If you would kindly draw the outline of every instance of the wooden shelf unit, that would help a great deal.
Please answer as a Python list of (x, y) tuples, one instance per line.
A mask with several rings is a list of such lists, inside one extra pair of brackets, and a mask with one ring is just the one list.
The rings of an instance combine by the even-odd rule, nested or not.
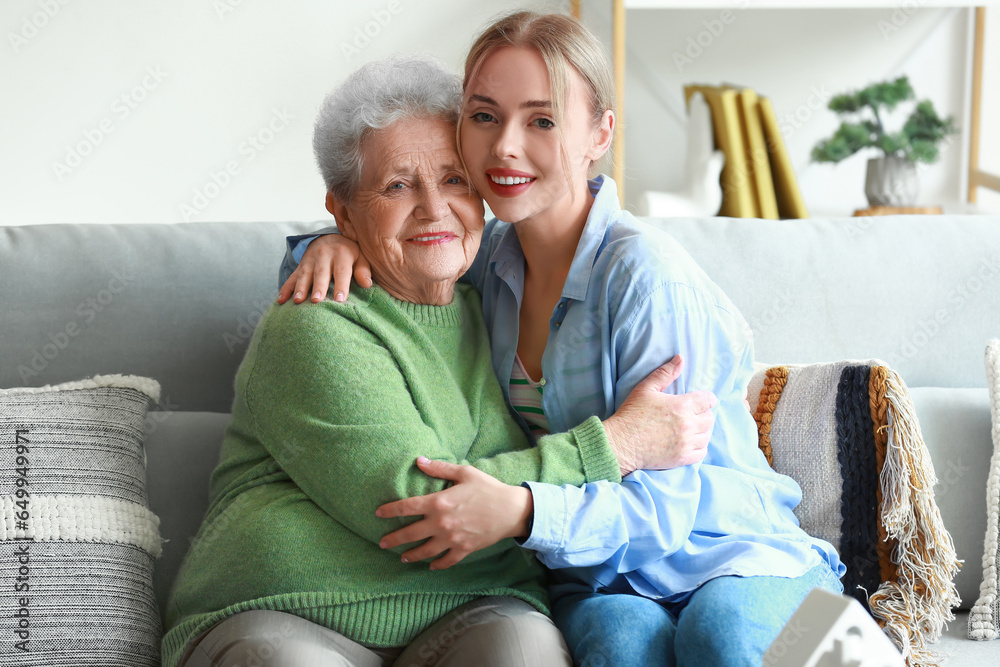
[[(612, 45), (618, 116), (615, 130), (613, 177), (618, 185), (619, 197), (624, 204), (624, 171), (625, 66), (626, 10), (685, 9), (836, 9), (894, 7), (899, 4), (882, 0), (753, 0), (732, 1), (720, 0), (612, 0)], [(976, 7), (976, 37), (974, 51), (972, 118), (970, 130), (969, 202), (975, 202), (975, 190), (978, 185), (1000, 191), (1000, 177), (982, 172), (978, 167), (978, 151), (980, 124), (979, 114), (982, 85), (982, 60), (983, 42), (982, 35), (986, 6), (1000, 6), (1000, 0), (982, 0), (976, 3), (965, 0), (929, 0), (920, 3), (920, 7)], [(580, 0), (571, 0), (571, 10), (574, 16), (580, 18)]]

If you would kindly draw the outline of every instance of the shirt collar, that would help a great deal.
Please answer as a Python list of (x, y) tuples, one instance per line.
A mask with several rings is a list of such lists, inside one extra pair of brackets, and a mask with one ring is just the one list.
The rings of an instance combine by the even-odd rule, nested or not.
[(523, 273), (524, 260), (518, 236), (513, 224), (505, 224), (498, 243), (489, 260), (494, 264), (494, 270), (498, 276), (504, 277), (510, 274), (516, 267), (521, 267), (517, 270)]
[(588, 181), (589, 190), (594, 200), (572, 262), (562, 293), (564, 297), (580, 301), (585, 301), (596, 257), (604, 243), (608, 227), (622, 214), (616, 184), (613, 179), (602, 174)]
[[(603, 243), (608, 227), (621, 213), (616, 184), (613, 179), (602, 174), (588, 181), (588, 190), (594, 201), (574, 256), (562, 293), (563, 297), (581, 301), (585, 300), (595, 259)], [(514, 226), (507, 224), (491, 257), (498, 275), (505, 275), (516, 266), (523, 267), (523, 254)]]

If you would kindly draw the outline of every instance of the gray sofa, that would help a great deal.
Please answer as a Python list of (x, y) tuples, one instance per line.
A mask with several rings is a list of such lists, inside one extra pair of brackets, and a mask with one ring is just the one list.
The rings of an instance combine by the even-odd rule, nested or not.
[[(124, 373), (153, 377), (162, 384), (162, 404), (147, 420), (148, 487), (152, 509), (161, 519), (161, 534), (168, 540), (156, 572), (156, 591), (161, 604), (207, 505), (207, 486), (231, 407), (233, 378), (257, 321), (273, 300), (285, 236), (325, 226), (321, 223), (215, 223), (172, 225), (53, 225), (0, 227), (0, 387), (53, 384), (99, 374)], [(880, 357), (899, 372), (910, 387), (939, 478), (938, 503), (965, 566), (956, 581), (966, 610), (978, 596), (986, 518), (985, 481), (992, 449), (983, 353), (988, 338), (1000, 336), (1000, 217), (894, 216), (780, 221), (723, 219), (653, 221), (673, 234), (740, 307), (756, 334), (757, 360), (772, 364)], [(939, 646), (952, 666), (1000, 663), (1000, 641), (980, 643), (964, 639), (967, 614), (960, 612)]]

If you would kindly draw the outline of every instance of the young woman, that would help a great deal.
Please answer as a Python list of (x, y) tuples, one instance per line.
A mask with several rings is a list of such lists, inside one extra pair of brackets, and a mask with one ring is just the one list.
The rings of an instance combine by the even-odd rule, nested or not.
[[(458, 142), (471, 181), (498, 218), (487, 224), (479, 253), (468, 276), (481, 292), (495, 370), (510, 403), (533, 432), (562, 431), (591, 415), (610, 416), (639, 381), (669, 358), (682, 354), (686, 365), (668, 392), (712, 391), (719, 403), (704, 460), (664, 471), (635, 471), (618, 484), (597, 482), (578, 487), (529, 483), (535, 512), (525, 546), (554, 571), (554, 617), (579, 665), (755, 664), (809, 590), (817, 585), (839, 593), (844, 567), (832, 546), (802, 532), (792, 511), (802, 497), (796, 482), (771, 470), (757, 447), (756, 426), (743, 401), (753, 364), (752, 333), (735, 306), (672, 239), (620, 210), (615, 183), (603, 175), (588, 181), (589, 172), (610, 147), (615, 120), (608, 61), (597, 39), (569, 17), (522, 12), (500, 19), (475, 41), (466, 63)], [(383, 505), (379, 516), (424, 515), (422, 519), (384, 538), (383, 548), (427, 540), (403, 555), (411, 562), (448, 552), (449, 561), (494, 542), (517, 519), (489, 504), (482, 473), (440, 462), (421, 463), (425, 472), (457, 482), (444, 492)], [(323, 295), (333, 266), (335, 300), (344, 294), (357, 251), (344, 240), (327, 235), (312, 245), (301, 267), (283, 287), (280, 300), (303, 300), (312, 280)], [(361, 262), (354, 272), (361, 285), (371, 284)]]

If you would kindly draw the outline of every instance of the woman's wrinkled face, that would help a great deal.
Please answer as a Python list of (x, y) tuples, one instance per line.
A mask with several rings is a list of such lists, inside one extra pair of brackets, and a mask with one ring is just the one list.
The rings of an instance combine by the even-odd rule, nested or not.
[(359, 185), (348, 207), (350, 221), (345, 225), (338, 219), (346, 236), (356, 238), (380, 285), (402, 285), (417, 291), (451, 285), (470, 267), (478, 250), (484, 222), (482, 200), (469, 185), (457, 149), (454, 124), (441, 119), (411, 118), (400, 120), (388, 127), (372, 133), (363, 140), (363, 167)]

